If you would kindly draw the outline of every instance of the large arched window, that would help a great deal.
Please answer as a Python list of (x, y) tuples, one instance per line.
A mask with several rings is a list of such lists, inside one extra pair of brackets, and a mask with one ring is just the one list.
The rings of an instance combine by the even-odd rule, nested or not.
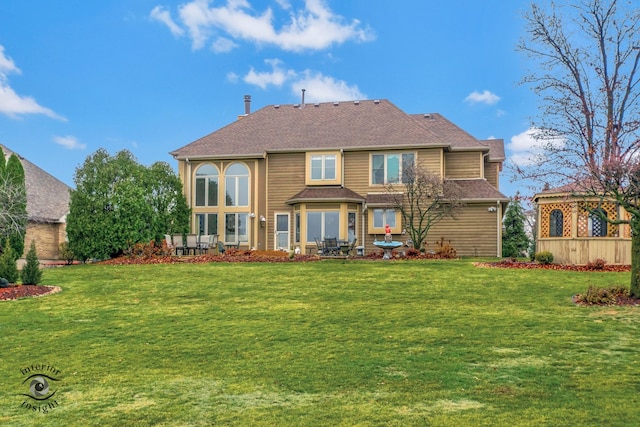
[(225, 198), (225, 205), (228, 206), (244, 207), (249, 205), (249, 172), (246, 166), (240, 163), (235, 163), (229, 166), (225, 174), (225, 189), (226, 193)]
[(605, 219), (608, 216), (605, 210), (601, 208), (593, 209), (589, 214), (588, 220), (589, 226), (589, 236), (594, 237), (607, 237), (607, 223)]
[(210, 164), (204, 164), (197, 168), (195, 182), (195, 206), (218, 206), (218, 171), (216, 167)]
[(558, 209), (555, 209), (550, 212), (549, 221), (549, 237), (563, 237), (563, 215), (562, 211)]

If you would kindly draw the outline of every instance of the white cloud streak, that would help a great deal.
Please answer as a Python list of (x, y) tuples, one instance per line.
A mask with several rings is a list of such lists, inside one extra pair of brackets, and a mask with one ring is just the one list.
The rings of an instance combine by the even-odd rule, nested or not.
[(324, 102), (366, 99), (366, 95), (362, 94), (356, 85), (349, 85), (346, 81), (339, 80), (316, 71), (306, 70), (300, 72), (290, 69), (286, 69), (281, 61), (277, 59), (269, 59), (264, 62), (272, 67), (270, 71), (257, 71), (252, 67), (248, 73), (242, 78), (244, 82), (250, 84), (266, 89), (271, 86), (279, 87), (288, 86), (294, 95), (299, 95), (302, 89), (306, 89), (305, 98), (306, 102)]
[(72, 150), (83, 150), (86, 148), (86, 144), (80, 143), (76, 137), (67, 135), (63, 137), (59, 136), (54, 137), (53, 139), (55, 143), (60, 145), (67, 149)]
[(487, 90), (482, 92), (474, 91), (465, 98), (465, 101), (471, 104), (480, 104), (493, 105), (497, 103), (500, 99), (500, 97)]
[(530, 128), (525, 131), (512, 137), (506, 148), (511, 152), (510, 161), (515, 165), (523, 167), (531, 166), (539, 162), (544, 159), (545, 153), (544, 147), (549, 145), (554, 146), (559, 148), (565, 145), (565, 140), (561, 138), (540, 140), (535, 137), (541, 131), (536, 128)]
[(66, 119), (58, 115), (50, 109), (40, 105), (31, 97), (19, 95), (10, 87), (7, 75), (11, 73), (20, 74), (21, 70), (16, 66), (13, 60), (4, 54), (4, 47), (0, 45), (0, 114), (4, 114), (12, 118), (16, 118), (21, 115), (30, 114), (41, 114), (59, 120), (66, 121)]
[(165, 24), (169, 29), (173, 35), (178, 37), (184, 35), (184, 30), (175, 23), (171, 16), (170, 12), (161, 6), (155, 6), (150, 13), (150, 18), (161, 23)]
[[(293, 10), (289, 1), (278, 0), (279, 12), (288, 13), (288, 19), (278, 28), (274, 22), (277, 18), (272, 7), (260, 12), (255, 12), (248, 0), (228, 0), (224, 6), (216, 7), (211, 6), (211, 0), (193, 0), (178, 7), (178, 22), (186, 28), (194, 50), (202, 49), (212, 37), (218, 38), (220, 32), (233, 42), (246, 41), (261, 45), (265, 44), (274, 45), (286, 51), (298, 52), (308, 50), (323, 50), (334, 44), (341, 44), (349, 40), (361, 42), (372, 40), (374, 36), (371, 30), (363, 27), (357, 19), (349, 21), (339, 15), (334, 14), (327, 6), (323, 0), (305, 0), (304, 9)], [(174, 35), (181, 35), (182, 28), (174, 21), (169, 12), (157, 5), (151, 12), (151, 18), (165, 24)], [(215, 52), (225, 52), (225, 50), (217, 50), (213, 47)]]

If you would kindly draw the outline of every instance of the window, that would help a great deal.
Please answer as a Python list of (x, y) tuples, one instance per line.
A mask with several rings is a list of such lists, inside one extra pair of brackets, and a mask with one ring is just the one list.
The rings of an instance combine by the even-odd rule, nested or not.
[(357, 234), (356, 221), (356, 213), (354, 212), (349, 212), (348, 215), (348, 239), (351, 243), (355, 239)]
[(414, 165), (415, 157), (413, 153), (399, 153), (397, 154), (375, 154), (371, 156), (371, 161), (372, 171), (371, 180), (372, 184), (380, 185), (393, 183), (406, 182), (410, 175), (406, 173), (403, 178), (403, 170), (408, 171)]
[(297, 212), (295, 214), (295, 242), (299, 243), (300, 241), (300, 214), (301, 213)]
[(310, 165), (311, 175), (311, 180), (329, 180), (333, 181), (336, 180), (336, 155), (330, 154), (332, 155), (311, 155)]
[(313, 243), (315, 238), (323, 239), (326, 237), (339, 237), (340, 221), (340, 216), (338, 211), (315, 211), (313, 212), (307, 212), (307, 242)]
[(550, 221), (549, 236), (552, 237), (563, 237), (563, 214), (561, 210), (555, 209), (551, 211), (549, 221)]
[(396, 211), (393, 209), (373, 209), (373, 228), (385, 228), (386, 225), (389, 225), (392, 229), (396, 227)]
[(248, 222), (248, 213), (227, 213), (225, 216), (225, 243), (230, 244), (228, 243), (248, 242), (247, 226)]
[(201, 235), (218, 234), (218, 213), (210, 213), (208, 214), (196, 214), (196, 222), (198, 225), (198, 233)]
[(195, 206), (218, 206), (218, 171), (212, 164), (205, 164), (197, 168), (195, 182)]
[(607, 237), (607, 223), (605, 219), (608, 216), (605, 210), (601, 208), (597, 208), (590, 212), (588, 218), (589, 236), (594, 237)]
[(227, 170), (225, 176), (225, 183), (226, 197), (225, 206), (249, 206), (249, 173), (247, 167), (239, 163), (233, 163)]

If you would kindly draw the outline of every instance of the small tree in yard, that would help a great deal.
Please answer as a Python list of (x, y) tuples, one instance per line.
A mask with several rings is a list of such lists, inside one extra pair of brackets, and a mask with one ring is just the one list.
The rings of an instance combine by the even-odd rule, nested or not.
[(404, 165), (400, 182), (386, 184), (387, 193), (391, 195), (395, 209), (400, 211), (404, 227), (415, 248), (419, 250), (423, 245), (432, 226), (448, 217), (453, 218), (463, 205), (461, 188), (452, 181), (443, 180), (439, 175), (431, 172), (427, 168), (414, 165)]
[(503, 257), (520, 257), (526, 254), (530, 244), (530, 240), (525, 231), (525, 222), (526, 220), (524, 210), (521, 205), (518, 194), (511, 200), (507, 208), (503, 222), (504, 229), (502, 239), (502, 247)]
[(42, 272), (39, 266), (40, 265), (36, 250), (35, 241), (32, 240), (29, 250), (26, 257), (26, 263), (23, 268), (21, 274), (22, 285), (36, 285), (41, 282)]
[(19, 277), (19, 273), (17, 268), (16, 261), (12, 247), (11, 247), (9, 238), (7, 238), (4, 243), (0, 257), (0, 277), (5, 279), (11, 283), (16, 283)]
[(539, 144), (538, 150), (527, 165), (516, 167), (518, 176), (554, 186), (570, 184), (575, 190), (576, 197), (583, 196), (590, 199), (613, 200), (630, 214), (630, 219), (601, 218), (612, 223), (629, 223), (632, 231), (632, 268), (630, 292), (632, 296), (640, 297), (640, 10), (634, 2), (611, 0), (577, 0), (572, 4), (557, 4), (553, 2), (546, 6), (533, 2), (529, 11), (525, 16), (527, 35), (518, 46), (519, 50), (532, 59), (533, 68), (524, 80), (540, 98), (540, 116), (533, 122), (532, 133)]

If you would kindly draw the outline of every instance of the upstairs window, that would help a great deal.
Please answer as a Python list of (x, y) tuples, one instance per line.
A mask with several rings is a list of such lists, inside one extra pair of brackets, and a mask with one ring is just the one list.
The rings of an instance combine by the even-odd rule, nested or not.
[(410, 173), (403, 174), (403, 170), (407, 172), (411, 170), (415, 163), (415, 157), (414, 153), (399, 153), (395, 154), (373, 154), (371, 157), (371, 181), (373, 185), (380, 185), (406, 182), (410, 177)]
[(227, 170), (225, 176), (225, 206), (242, 207), (247, 207), (249, 204), (249, 172), (246, 166), (240, 163), (233, 163)]
[(205, 164), (197, 168), (195, 182), (195, 206), (218, 206), (218, 172), (217, 168), (210, 164)]
[(311, 180), (315, 181), (320, 180), (328, 180), (332, 181), (336, 180), (336, 155), (332, 154), (326, 154), (324, 155), (312, 155), (310, 160)]
[(549, 237), (563, 237), (563, 214), (561, 210), (555, 209), (550, 212), (549, 222), (550, 220), (549, 227), (550, 225), (549, 232)]

